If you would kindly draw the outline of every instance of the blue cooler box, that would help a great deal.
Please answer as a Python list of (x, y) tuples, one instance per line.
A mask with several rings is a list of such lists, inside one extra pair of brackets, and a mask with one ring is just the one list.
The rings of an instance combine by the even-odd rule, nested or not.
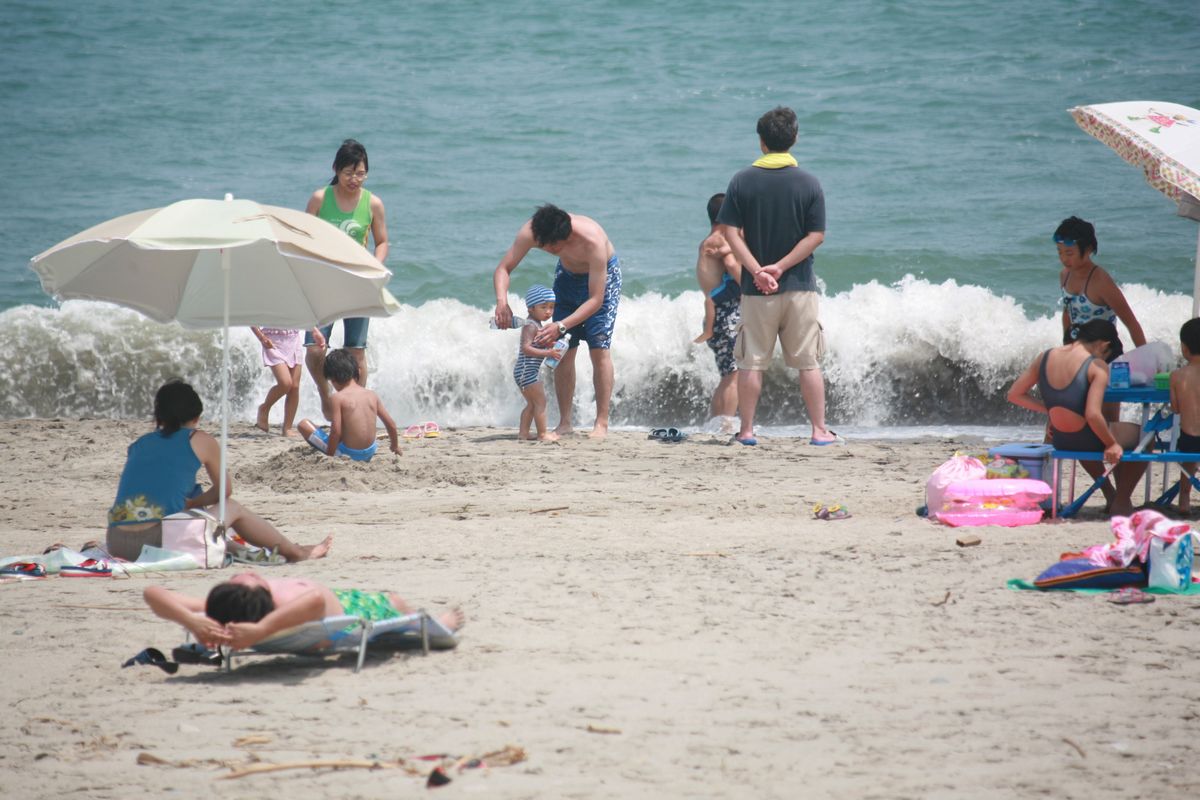
[(1040, 443), (1013, 443), (990, 448), (988, 452), (989, 456), (994, 457), (998, 456), (1015, 460), (1028, 472), (1031, 479), (1040, 480), (1046, 480), (1048, 476), (1048, 462), (1053, 449), (1052, 444)]

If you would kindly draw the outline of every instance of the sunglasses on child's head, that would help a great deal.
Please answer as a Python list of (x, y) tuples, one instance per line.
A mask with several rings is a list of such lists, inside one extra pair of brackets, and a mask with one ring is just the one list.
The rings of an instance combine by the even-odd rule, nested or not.
[(1058, 234), (1054, 234), (1052, 239), (1055, 243), (1070, 247), (1076, 246), (1077, 240), (1064, 237)]

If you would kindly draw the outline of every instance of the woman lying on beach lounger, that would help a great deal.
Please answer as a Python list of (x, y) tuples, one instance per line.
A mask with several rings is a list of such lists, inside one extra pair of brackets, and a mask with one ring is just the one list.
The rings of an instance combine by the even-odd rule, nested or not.
[[(1056, 450), (1103, 452), (1105, 462), (1116, 466), (1116, 490), (1106, 481), (1102, 488), (1111, 514), (1125, 515), (1132, 512), (1132, 492), (1146, 467), (1144, 463), (1118, 463), (1125, 450), (1135, 446), (1141, 432), (1134, 423), (1106, 421), (1103, 411), (1103, 397), (1108, 384), (1108, 363), (1123, 353), (1123, 347), (1113, 323), (1106, 320), (1093, 320), (1078, 327), (1078, 336), (1071, 343), (1050, 349), (1037, 357), (1014, 383), (1007, 394), (1008, 401), (1022, 407), (1049, 415), (1051, 439)], [(1093, 478), (1102, 475), (1105, 467), (1099, 462), (1081, 462)], [(1029, 394), (1035, 384), (1039, 387), (1040, 399)]]
[[(353, 590), (332, 590), (314, 581), (292, 578), (266, 578), (249, 570), (213, 587), (205, 598), (187, 596), (161, 587), (148, 587), (143, 598), (157, 616), (184, 625), (200, 643), (210, 648), (225, 645), (237, 649), (245, 649), (281, 631), (329, 616), (354, 615), (377, 621), (412, 613), (410, 606), (395, 593)], [(457, 631), (465, 622), (461, 611), (455, 608), (437, 618), (449, 631)]]
[[(210, 435), (196, 428), (204, 407), (198, 395), (188, 383), (176, 380), (164, 384), (156, 393), (154, 407), (156, 430), (144, 435), (130, 445), (114, 503), (108, 512), (107, 549), (110, 555), (132, 561), (138, 558), (144, 545), (162, 546), (162, 518), (187, 509), (204, 508), (215, 516), (218, 512), (220, 463), (219, 443)], [(268, 522), (229, 498), (232, 485), (227, 472), (225, 522), (250, 544), (275, 550), (290, 562), (326, 556), (331, 545), (332, 536), (315, 545), (297, 545), (285, 537)], [(206, 492), (194, 480), (201, 465), (205, 468), (212, 485)]]

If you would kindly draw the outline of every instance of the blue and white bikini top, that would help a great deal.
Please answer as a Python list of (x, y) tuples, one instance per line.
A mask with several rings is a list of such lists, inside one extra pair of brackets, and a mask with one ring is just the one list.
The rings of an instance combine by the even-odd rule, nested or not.
[(1086, 279), (1082, 291), (1078, 294), (1070, 294), (1066, 288), (1067, 279), (1063, 280), (1061, 287), (1063, 307), (1067, 310), (1071, 325), (1078, 326), (1093, 320), (1100, 319), (1115, 322), (1116, 318), (1116, 313), (1110, 306), (1092, 303), (1087, 296), (1087, 288), (1093, 273), (1097, 267), (1093, 266)]

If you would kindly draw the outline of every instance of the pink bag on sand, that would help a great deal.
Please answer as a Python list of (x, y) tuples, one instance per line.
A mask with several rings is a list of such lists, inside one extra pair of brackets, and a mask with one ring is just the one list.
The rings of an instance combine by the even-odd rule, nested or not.
[(219, 523), (216, 517), (200, 509), (191, 509), (164, 517), (162, 521), (162, 549), (187, 554), (193, 558), (202, 569), (212, 569), (224, 567), (226, 560), (225, 526)]
[(981, 461), (973, 457), (957, 454), (937, 468), (928, 479), (926, 487), (926, 505), (930, 519), (937, 519), (936, 513), (942, 510), (945, 503), (944, 495), (947, 487), (952, 483), (986, 478), (987, 470)]

